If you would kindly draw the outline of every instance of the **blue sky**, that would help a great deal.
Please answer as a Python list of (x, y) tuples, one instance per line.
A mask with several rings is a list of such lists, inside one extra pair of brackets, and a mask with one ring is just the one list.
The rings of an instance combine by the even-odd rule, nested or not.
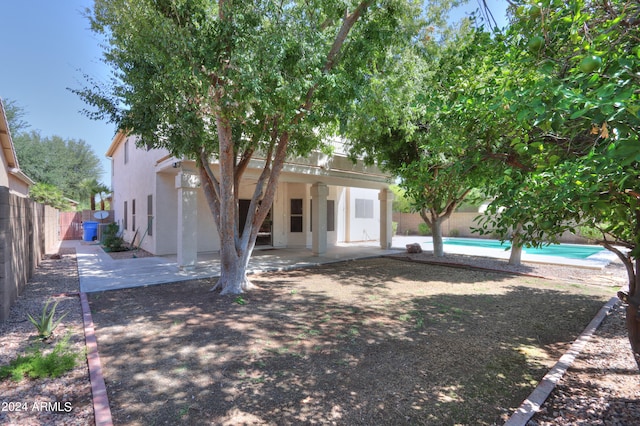
[(0, 97), (16, 101), (26, 112), (24, 119), (31, 125), (31, 129), (40, 131), (43, 136), (57, 135), (68, 139), (82, 139), (92, 146), (97, 156), (103, 160), (103, 181), (108, 184), (110, 163), (104, 155), (115, 133), (115, 125), (91, 120), (80, 113), (85, 104), (78, 97), (69, 91), (66, 87), (79, 88), (83, 86), (83, 73), (105, 80), (109, 74), (104, 64), (100, 62), (101, 52), (98, 39), (89, 29), (88, 20), (81, 15), (84, 9), (92, 5), (91, 0), (65, 0), (61, 1), (41, 0), (0, 0), (0, 8), (2, 19), (0, 26), (0, 39), (2, 43), (0, 66)]
[[(26, 114), (24, 120), (28, 122), (33, 130), (39, 130), (44, 137), (56, 135), (70, 139), (82, 139), (92, 146), (97, 156), (102, 159), (104, 184), (109, 185), (110, 163), (104, 156), (115, 133), (115, 125), (89, 119), (80, 112), (86, 105), (66, 88), (82, 88), (84, 84), (83, 74), (87, 74), (98, 80), (107, 81), (110, 72), (101, 61), (100, 39), (90, 31), (88, 21), (83, 15), (83, 11), (94, 3), (90, 0), (0, 0), (0, 8), (2, 19), (0, 26), (0, 40), (3, 40), (0, 56), (0, 97), (12, 99), (25, 109)], [(489, 6), (496, 17), (504, 17), (506, 0), (488, 0)], [(471, 0), (457, 15), (476, 9), (482, 0)]]

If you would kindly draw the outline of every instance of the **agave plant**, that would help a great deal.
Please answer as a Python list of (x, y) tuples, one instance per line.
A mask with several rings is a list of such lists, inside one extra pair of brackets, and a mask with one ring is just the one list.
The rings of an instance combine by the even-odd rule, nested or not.
[(49, 306), (52, 300), (48, 299), (44, 306), (41, 317), (37, 320), (29, 314), (27, 314), (29, 320), (36, 328), (38, 332), (38, 337), (43, 340), (50, 338), (56, 328), (67, 314), (66, 312), (55, 321), (54, 318), (56, 309), (59, 302), (57, 300), (49, 311)]

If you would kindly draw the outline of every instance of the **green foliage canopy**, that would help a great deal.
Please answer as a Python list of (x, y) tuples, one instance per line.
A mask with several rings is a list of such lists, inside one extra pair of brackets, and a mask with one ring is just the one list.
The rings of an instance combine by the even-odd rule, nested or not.
[[(509, 73), (530, 76), (526, 83), (513, 87), (503, 85), (497, 90), (505, 96), (502, 105), (512, 112), (523, 129), (527, 129), (526, 138), (514, 138), (512, 145), (521, 157), (527, 158), (535, 167), (528, 171), (509, 169), (517, 179), (503, 179), (490, 211), (497, 215), (486, 220), (503, 234), (515, 224), (519, 225), (519, 236), (525, 243), (534, 245), (552, 241), (564, 230), (586, 226), (601, 230), (599, 243), (616, 254), (625, 265), (628, 277), (628, 292), (618, 292), (619, 296), (627, 303), (627, 327), (632, 348), (640, 367), (640, 324), (637, 320), (640, 303), (640, 179), (640, 146), (638, 138), (640, 131), (640, 49), (639, 43), (640, 3), (632, 0), (612, 0), (605, 2), (590, 0), (544, 0), (534, 5), (523, 2), (512, 9), (513, 17), (506, 39), (509, 47), (507, 59)], [(523, 212), (530, 212), (529, 218), (523, 217)]]
[(102, 172), (100, 161), (89, 145), (84, 140), (66, 139), (58, 136), (44, 137), (37, 131), (32, 131), (12, 136), (21, 168), (25, 174), (38, 183), (50, 185), (58, 188), (66, 197), (80, 201), (84, 193), (81, 183), (86, 178), (98, 178)]
[[(177, 157), (195, 160), (206, 199), (217, 227), (221, 243), (221, 276), (217, 285), (226, 293), (238, 293), (251, 287), (245, 272), (260, 227), (272, 204), (285, 158), (323, 148), (323, 137), (334, 132), (345, 105), (358, 98), (361, 91), (405, 43), (409, 43), (419, 27), (420, 3), (414, 0), (353, 1), (349, 0), (264, 1), (196, 0), (98, 0), (89, 13), (93, 29), (107, 40), (104, 59), (114, 69), (114, 79), (105, 86), (89, 79), (91, 87), (75, 91), (97, 111), (87, 113), (95, 118), (108, 117), (121, 130), (138, 136), (140, 144), (166, 149)], [(255, 185), (245, 224), (239, 224), (237, 211), (240, 181), (254, 155), (265, 164)], [(213, 159), (220, 165), (218, 175), (209, 167)]]
[(63, 211), (70, 210), (71, 207), (68, 201), (60, 190), (54, 185), (38, 182), (31, 186), (29, 190), (29, 197), (39, 203), (46, 204)]
[(13, 136), (21, 133), (31, 126), (23, 119), (26, 114), (25, 109), (16, 102), (15, 100), (6, 98), (8, 99), (3, 99), (3, 101), (6, 117), (9, 125), (9, 129)]
[[(638, 136), (640, 129), (640, 102), (637, 88), (640, 83), (640, 52), (637, 27), (640, 6), (635, 2), (619, 0), (608, 2), (606, 7), (599, 2), (578, 0), (567, 2), (548, 0), (540, 3), (540, 16), (530, 20), (531, 6), (523, 5), (513, 9), (514, 16), (507, 38), (508, 47), (507, 68), (512, 75), (530, 76), (517, 85), (502, 83), (502, 100), (498, 99), (496, 107), (507, 108), (527, 134), (512, 139), (511, 145), (519, 157), (533, 166), (530, 170), (509, 169), (510, 175), (504, 178), (492, 211), (497, 214), (499, 205), (507, 207), (493, 223), (504, 231), (516, 222), (530, 222), (525, 229), (525, 238), (534, 244), (544, 242), (578, 223), (597, 226), (614, 241), (601, 241), (611, 249), (614, 243), (630, 249), (632, 258), (638, 256), (640, 237), (635, 194), (640, 184), (637, 171), (640, 159)], [(542, 37), (543, 45), (533, 53), (525, 47), (534, 37)], [(531, 217), (522, 216), (525, 210)]]
[[(400, 184), (413, 204), (412, 209), (418, 212), (433, 231), (435, 255), (443, 255), (440, 224), (455, 211), (472, 189), (488, 185), (503, 161), (498, 147), (504, 139), (500, 133), (513, 120), (502, 110), (492, 110), (487, 106), (491, 99), (491, 88), (501, 72), (497, 62), (505, 48), (482, 29), (474, 29), (467, 22), (442, 41), (433, 40), (428, 32), (422, 41), (413, 45), (373, 88), (369, 102), (354, 105), (358, 117), (349, 124), (357, 137), (352, 142), (354, 156), (364, 155), (367, 161), (376, 162), (384, 169), (401, 178)], [(396, 84), (404, 89), (399, 91), (387, 91)], [(380, 95), (389, 93), (386, 98)]]
[[(402, 33), (413, 32), (413, 18), (419, 11), (418, 5), (402, 1), (389, 0), (375, 4), (342, 1), (270, 2), (183, 0), (158, 2), (140, 1), (104, 1), (98, 0), (92, 16), (92, 28), (109, 39), (105, 59), (116, 71), (112, 85), (75, 91), (98, 110), (87, 112), (95, 118), (107, 117), (124, 129), (140, 136), (140, 144), (167, 149), (176, 156), (198, 159), (203, 149), (216, 157), (219, 153), (216, 114), (228, 121), (233, 130), (234, 149), (239, 158), (255, 151), (268, 152), (273, 142), (274, 133), (288, 132), (290, 136), (289, 153), (303, 155), (318, 147), (328, 123), (335, 122), (335, 109), (332, 105), (356, 97), (359, 86), (367, 83), (367, 78), (385, 58), (383, 45), (394, 46)], [(346, 12), (357, 11), (362, 24), (354, 27), (349, 34), (349, 43), (334, 57), (327, 59)]]

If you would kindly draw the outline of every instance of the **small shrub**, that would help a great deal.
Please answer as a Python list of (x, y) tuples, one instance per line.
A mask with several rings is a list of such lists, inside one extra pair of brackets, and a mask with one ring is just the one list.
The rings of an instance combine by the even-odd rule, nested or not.
[(594, 241), (602, 238), (602, 232), (596, 228), (588, 226), (581, 226), (579, 229), (579, 235), (591, 241)]
[(38, 332), (38, 337), (43, 340), (49, 339), (62, 320), (67, 314), (66, 312), (55, 321), (54, 318), (56, 309), (59, 302), (56, 302), (50, 310), (47, 310), (51, 301), (49, 298), (45, 304), (40, 318), (36, 319), (29, 314), (27, 314), (29, 320), (36, 328)]
[(392, 222), (392, 236), (396, 236), (398, 228), (398, 222)]
[(104, 227), (103, 234), (103, 240), (102, 244), (106, 252), (117, 252), (124, 251), (128, 250), (123, 239), (119, 234), (119, 224), (115, 223), (111, 223)]
[(459, 230), (455, 229), (452, 229), (450, 232), (450, 236), (453, 237), (458, 237), (460, 234)]
[(58, 377), (74, 368), (77, 361), (78, 355), (72, 352), (69, 347), (69, 336), (66, 336), (64, 339), (57, 343), (52, 351), (44, 356), (41, 344), (30, 348), (25, 355), (21, 355), (12, 361), (7, 365), (0, 367), (0, 381), (10, 377), (14, 381), (19, 382), (26, 376), (32, 379), (49, 377), (54, 378)]
[(418, 226), (418, 231), (419, 235), (424, 236), (432, 235), (431, 234), (431, 230), (429, 226), (425, 223), (420, 223)]

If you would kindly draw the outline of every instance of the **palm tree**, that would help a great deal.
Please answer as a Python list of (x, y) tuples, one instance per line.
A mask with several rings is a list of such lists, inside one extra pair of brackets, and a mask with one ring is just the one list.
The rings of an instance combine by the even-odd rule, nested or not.
[(106, 197), (106, 194), (110, 193), (110, 188), (103, 184), (98, 182), (96, 178), (87, 178), (82, 181), (79, 186), (82, 192), (82, 197), (89, 197), (90, 203), (90, 208), (92, 211), (96, 210), (96, 195), (100, 195), (100, 204), (101, 210), (104, 210), (105, 205), (104, 201)]

